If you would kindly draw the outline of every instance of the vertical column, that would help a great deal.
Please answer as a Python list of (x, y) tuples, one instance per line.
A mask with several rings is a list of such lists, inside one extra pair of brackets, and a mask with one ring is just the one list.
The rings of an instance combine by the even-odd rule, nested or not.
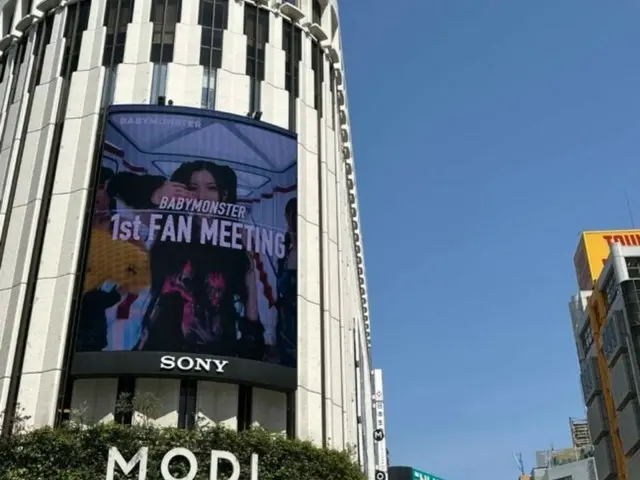
[(297, 435), (321, 445), (323, 430), (321, 412), (322, 408), (321, 343), (320, 274), (321, 267), (319, 260), (320, 235), (319, 226), (320, 221), (318, 179), (319, 172), (316, 111), (313, 107), (313, 72), (311, 68), (311, 53), (310, 42), (307, 37), (303, 37), (302, 46), (302, 58), (300, 64), (300, 96), (297, 107), (298, 152), (299, 202), (298, 228), (299, 232), (299, 264), (298, 277), (299, 281), (298, 302), (299, 333), (298, 364), (298, 387), (296, 395), (296, 421)]
[[(66, 345), (64, 340), (69, 327), (79, 251), (83, 240), (80, 236), (89, 192), (90, 175), (95, 147), (102, 73), (94, 55), (89, 55), (96, 41), (100, 43), (102, 38), (98, 29), (84, 33), (80, 53), (85, 48), (83, 71), (72, 73), (68, 96), (73, 101), (68, 102), (60, 142), (60, 161), (56, 164), (46, 227), (42, 247), (43, 252), (58, 252), (58, 255), (43, 255), (40, 262), (28, 335), (29, 350), (25, 357), (19, 394), (20, 402), (27, 406), (35, 426), (50, 424), (54, 421), (56, 404), (51, 398), (56, 398), (59, 387)], [(35, 135), (33, 142), (27, 140), (23, 159), (43, 157), (41, 168), (29, 169), (28, 175), (33, 171), (40, 171), (44, 177), (49, 171), (47, 163), (58, 157), (57, 151), (46, 154), (42, 150), (32, 151), (33, 147), (38, 145), (38, 139)], [(51, 119), (49, 135), (53, 133), (53, 122), (57, 120), (54, 114)], [(35, 110), (31, 116), (32, 122), (40, 117)], [(96, 2), (91, 9), (100, 9)]]
[(127, 36), (124, 53), (123, 62), (118, 66), (113, 104), (150, 103), (152, 74), (153, 66), (150, 60), (150, 55), (153, 25), (150, 19), (152, 0), (134, 0), (133, 5), (133, 13), (132, 20), (127, 27)]
[(331, 382), (331, 418), (333, 434), (332, 442), (333, 448), (344, 448), (343, 376), (344, 368), (343, 343), (342, 290), (340, 270), (339, 237), (339, 214), (338, 189), (343, 188), (338, 179), (337, 168), (339, 155), (336, 134), (333, 129), (331, 112), (333, 107), (328, 64), (324, 55), (320, 66), (324, 71), (323, 97), (324, 115), (322, 120), (324, 135), (325, 154), (323, 163), (326, 167), (326, 222), (328, 257), (327, 281), (328, 287), (329, 349), (327, 357), (327, 381)]
[[(0, 392), (1, 406), (5, 403), (9, 385), (8, 377), (14, 365), (19, 324), (22, 319), (28, 276), (34, 250), (39, 247), (35, 242), (38, 219), (43, 199), (43, 193), (48, 164), (51, 159), (51, 150), (55, 120), (58, 114), (61, 80), (58, 74), (60, 66), (51, 60), (60, 59), (64, 41), (61, 36), (66, 14), (62, 12), (56, 15), (50, 43), (44, 51), (44, 61), (40, 84), (33, 93), (34, 99), (22, 155), (19, 155), (22, 127), (18, 128), (19, 122), (14, 123), (10, 132), (5, 129), (5, 145), (10, 145), (11, 168), (8, 173), (8, 183), (2, 204), (2, 220), (4, 240), (0, 278), (0, 307), (5, 313), (5, 322), (0, 327), (0, 344), (5, 345), (0, 351), (0, 363), (3, 367), (1, 376), (6, 378)], [(56, 332), (60, 325), (51, 321), (51, 312), (47, 312), (45, 328), (36, 320), (31, 322), (27, 342), (28, 351), (24, 353), (24, 360), (17, 402), (34, 425), (49, 424), (52, 420), (55, 403), (50, 400), (55, 396), (61, 363), (54, 357), (43, 367), (43, 358), (50, 330)], [(58, 305), (64, 304), (67, 299), (65, 295), (72, 282), (63, 275), (53, 275), (45, 288), (59, 287)], [(39, 297), (36, 289), (36, 302), (33, 307), (32, 319), (39, 306), (51, 304), (53, 292), (41, 292)], [(47, 401), (50, 405), (51, 412), (46, 411)], [(44, 389), (40, 390), (40, 382), (44, 382)], [(34, 339), (34, 329), (39, 329)]]
[(247, 39), (244, 33), (244, 2), (229, 1), (229, 7), (228, 28), (223, 33), (222, 67), (218, 71), (216, 95), (216, 109), (220, 111), (246, 115), (249, 109), (249, 78), (246, 73)]
[(197, 21), (201, 2), (197, 0), (183, 0), (181, 18), (176, 27), (173, 62), (168, 65), (166, 97), (173, 101), (175, 105), (181, 105), (195, 107), (201, 107), (201, 81), (203, 74), (203, 67), (199, 64), (201, 28)]
[(282, 16), (270, 15), (270, 41), (265, 47), (265, 81), (261, 83), (262, 93), (261, 91), (262, 104), (261, 109), (263, 112), (262, 120), (279, 126), (283, 128), (289, 128), (288, 115), (288, 93), (285, 89), (285, 53), (282, 49)]

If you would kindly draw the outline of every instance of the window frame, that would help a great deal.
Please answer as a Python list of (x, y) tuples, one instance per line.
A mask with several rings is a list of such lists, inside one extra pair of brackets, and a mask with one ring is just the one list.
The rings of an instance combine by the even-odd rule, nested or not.
[(80, 0), (80, 1), (67, 6), (67, 16), (65, 22), (63, 37), (65, 41), (64, 44), (63, 56), (61, 64), (61, 76), (65, 78), (69, 76), (78, 69), (79, 60), (82, 42), (82, 36), (88, 27), (91, 5), (91, 0)]
[(324, 9), (320, 0), (312, 0), (312, 24), (322, 25), (322, 21), (323, 11)]
[(283, 18), (282, 29), (282, 49), (285, 53), (285, 89), (289, 94), (289, 129), (295, 132), (297, 125), (297, 108), (296, 101), (299, 97), (300, 89), (300, 65), (302, 54), (302, 30), (295, 24)]
[(249, 112), (256, 112), (260, 110), (261, 100), (261, 82), (265, 80), (266, 60), (266, 44), (269, 43), (270, 31), (270, 11), (256, 5), (250, 5), (245, 3), (244, 22), (243, 32), (247, 39), (246, 63), (245, 74), (250, 77), (250, 87)]
[(323, 96), (324, 74), (324, 52), (319, 42), (312, 40), (312, 70), (314, 74), (314, 107), (320, 116), (323, 116)]
[(180, 394), (178, 412), (178, 428), (183, 428), (189, 430), (194, 429), (196, 425), (197, 405), (198, 379), (190, 378), (180, 380)]
[[(136, 378), (133, 376), (120, 376), (118, 380), (116, 392), (116, 404), (114, 410), (114, 421), (122, 425), (131, 425), (133, 418), (133, 403), (136, 387)], [(122, 402), (126, 402), (126, 407), (128, 407), (126, 411), (121, 411), (119, 404)]]
[[(178, 23), (180, 23), (182, 12), (182, 0), (152, 0), (150, 16), (150, 22), (153, 24), (152, 29), (152, 37), (150, 53), (150, 61), (155, 64), (167, 64), (172, 62), (175, 48), (175, 37)], [(162, 9), (160, 12), (162, 19), (158, 21), (158, 9)], [(170, 14), (176, 13), (173, 18), (169, 18)], [(159, 38), (159, 42), (154, 41), (157, 35)], [(171, 10), (171, 7), (175, 7), (175, 11)]]
[(112, 68), (122, 63), (124, 59), (124, 52), (126, 41), (128, 26), (132, 21), (135, 4), (135, 0), (107, 0), (106, 3), (103, 24), (106, 29), (105, 41), (103, 49), (103, 56), (102, 67)]

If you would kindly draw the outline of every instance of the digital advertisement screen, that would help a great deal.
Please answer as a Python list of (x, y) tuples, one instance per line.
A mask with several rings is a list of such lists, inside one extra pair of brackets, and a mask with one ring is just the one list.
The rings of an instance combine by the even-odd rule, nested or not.
[(188, 354), (252, 360), (292, 368), (297, 364), (297, 140), (288, 132), (239, 117), (196, 109), (158, 106), (112, 106), (106, 121), (102, 151), (76, 337), (76, 354), (91, 352), (107, 356), (117, 352), (172, 352), (175, 357)]

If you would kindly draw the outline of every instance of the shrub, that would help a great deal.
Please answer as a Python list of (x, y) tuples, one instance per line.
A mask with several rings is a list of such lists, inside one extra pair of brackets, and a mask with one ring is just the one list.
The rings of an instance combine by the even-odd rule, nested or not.
[[(108, 423), (81, 427), (73, 422), (61, 428), (43, 428), (0, 439), (0, 480), (94, 480), (106, 478), (109, 447), (116, 447), (128, 462), (143, 445), (149, 448), (147, 480), (163, 480), (160, 470), (160, 464), (165, 453), (176, 447), (186, 447), (194, 453), (198, 461), (198, 473), (196, 479), (209, 480), (210, 450), (222, 450), (232, 452), (238, 459), (241, 466), (241, 480), (249, 480), (251, 453), (259, 455), (259, 480), (364, 480), (364, 476), (350, 458), (348, 453), (318, 448), (306, 441), (288, 439), (281, 435), (271, 434), (261, 429), (254, 429), (238, 432), (222, 427), (210, 427), (187, 430), (175, 428), (161, 428), (148, 425), (124, 426), (114, 423)], [(171, 464), (171, 473), (177, 478), (184, 478), (188, 471), (188, 464), (181, 458), (176, 458)], [(231, 468), (229, 463), (224, 461), (219, 464), (219, 479), (229, 478)], [(137, 466), (129, 475), (123, 475), (117, 467), (114, 479), (138, 478)]]

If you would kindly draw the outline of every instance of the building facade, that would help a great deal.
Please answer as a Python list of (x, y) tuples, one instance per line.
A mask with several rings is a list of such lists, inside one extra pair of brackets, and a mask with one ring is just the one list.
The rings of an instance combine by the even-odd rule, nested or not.
[[(0, 313), (0, 410), (10, 419), (20, 410), (30, 426), (55, 425), (79, 408), (90, 421), (123, 420), (116, 412), (116, 398), (146, 392), (158, 397), (161, 407), (152, 420), (161, 425), (189, 426), (194, 417), (240, 430), (253, 424), (335, 448), (357, 447), (363, 467), (373, 479), (375, 470), (373, 383), (369, 313), (355, 171), (353, 160), (337, 4), (335, 0), (1, 0), (0, 5)], [(155, 352), (136, 353), (143, 340), (137, 337), (118, 352), (111, 344), (78, 357), (78, 319), (90, 305), (85, 295), (97, 240), (90, 240), (98, 195), (108, 189), (98, 159), (114, 161), (114, 171), (147, 175), (149, 168), (131, 165), (130, 153), (109, 136), (137, 136), (138, 148), (155, 135), (164, 137), (154, 144), (157, 151), (178, 156), (167, 145), (177, 145), (173, 131), (217, 124), (213, 140), (232, 138), (235, 150), (256, 162), (278, 161), (271, 146), (295, 141), (297, 204), (294, 217), (282, 206), (282, 216), (297, 221), (286, 248), (297, 252), (293, 317), (299, 318), (292, 340), (297, 346), (294, 370), (260, 361), (234, 357), (207, 358), (202, 352), (183, 351), (167, 359)], [(280, 336), (277, 266), (263, 257), (246, 255), (256, 276), (242, 287), (257, 291), (258, 305), (270, 312), (271, 327), (262, 315), (264, 335), (258, 342), (263, 350), (277, 344), (267, 335)], [(253, 202), (253, 216), (273, 195), (251, 184), (252, 178), (237, 169), (237, 202)], [(217, 360), (230, 362), (216, 377), (192, 374)], [(117, 297), (117, 321), (123, 308), (144, 307)], [(145, 286), (125, 285), (139, 297)], [(196, 142), (182, 141), (181, 148), (196, 149)], [(159, 172), (162, 159), (148, 162)], [(217, 158), (228, 159), (218, 144)], [(117, 268), (101, 257), (103, 268)], [(250, 315), (248, 306), (243, 312), (246, 327)], [(10, 432), (10, 422), (5, 419), (3, 432)], [(209, 155), (189, 150), (192, 157)], [(135, 129), (147, 125), (146, 134)], [(127, 274), (138, 274), (129, 265)]]
[(530, 477), (534, 480), (598, 480), (592, 446), (586, 446), (584, 447), (574, 447), (557, 450), (536, 452), (536, 465), (532, 470)]
[(626, 232), (591, 232), (591, 242), (596, 242), (597, 238), (611, 249), (604, 254), (595, 254), (590, 262), (595, 264), (592, 282), (593, 288), (589, 290), (582, 290), (571, 299), (570, 306), (571, 316), (581, 370), (581, 381), (597, 472), (600, 480), (631, 480), (640, 477), (640, 424), (638, 342), (638, 334), (640, 326), (638, 291), (640, 287), (640, 231)]
[(582, 448), (591, 447), (592, 445), (590, 434), (588, 427), (588, 423), (586, 419), (582, 419), (570, 418), (569, 420), (572, 439), (573, 447), (578, 449)]

